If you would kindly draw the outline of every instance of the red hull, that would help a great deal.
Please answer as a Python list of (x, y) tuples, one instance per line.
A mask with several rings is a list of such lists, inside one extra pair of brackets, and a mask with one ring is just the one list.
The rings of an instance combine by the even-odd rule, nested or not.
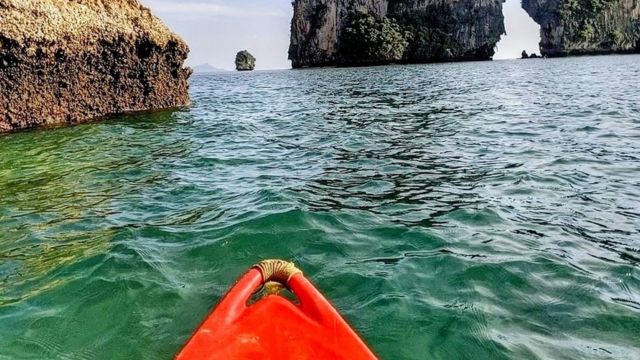
[(299, 272), (290, 275), (284, 282), (299, 301), (298, 305), (278, 295), (270, 295), (251, 305), (247, 305), (248, 298), (267, 281), (272, 280), (263, 278), (263, 271), (259, 268), (251, 268), (225, 296), (219, 304), (200, 326), (176, 358), (180, 360), (213, 359), (311, 359), (315, 360), (332, 359), (368, 360), (376, 357), (333, 307), (307, 279)]

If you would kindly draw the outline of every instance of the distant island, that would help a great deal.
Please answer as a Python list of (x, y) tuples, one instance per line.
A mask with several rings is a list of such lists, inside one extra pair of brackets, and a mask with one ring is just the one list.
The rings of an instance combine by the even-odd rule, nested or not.
[(194, 66), (193, 65), (193, 69), (194, 73), (209, 73), (224, 72), (228, 71), (223, 69), (217, 68), (208, 63), (198, 65)]
[[(289, 57), (294, 68), (325, 66), (357, 66), (396, 63), (414, 63), (471, 60), (492, 60), (496, 45), (505, 31), (502, 0), (369, 0), (354, 2), (347, 1), (320, 3), (314, 0), (293, 0), (294, 12), (292, 21)], [(542, 57), (553, 57), (589, 54), (640, 53), (640, 2), (629, 0), (522, 0), (522, 6), (541, 27), (541, 37), (540, 52)]]

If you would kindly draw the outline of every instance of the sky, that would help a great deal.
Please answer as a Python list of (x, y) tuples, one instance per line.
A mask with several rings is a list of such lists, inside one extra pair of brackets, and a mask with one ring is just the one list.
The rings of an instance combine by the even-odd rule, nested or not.
[(503, 12), (505, 16), (505, 25), (507, 35), (502, 37), (500, 42), (497, 45), (496, 53), (493, 59), (510, 59), (520, 57), (522, 50), (526, 50), (528, 54), (535, 53), (540, 54), (539, 48), (540, 38), (540, 26), (534, 22), (532, 18), (522, 9), (520, 0), (507, 0), (503, 7)]
[[(240, 50), (248, 49), (257, 59), (256, 69), (281, 69), (290, 68), (290, 62), (287, 58), (292, 11), (291, 0), (140, 0), (146, 5), (170, 27), (187, 41), (191, 49), (187, 63), (192, 66), (204, 63), (208, 63), (218, 68), (230, 70), (234, 68), (235, 54)], [(495, 59), (518, 58), (523, 49), (530, 53), (538, 52), (539, 28), (520, 6), (520, 0), (507, 0), (504, 9), (507, 33), (498, 45)]]

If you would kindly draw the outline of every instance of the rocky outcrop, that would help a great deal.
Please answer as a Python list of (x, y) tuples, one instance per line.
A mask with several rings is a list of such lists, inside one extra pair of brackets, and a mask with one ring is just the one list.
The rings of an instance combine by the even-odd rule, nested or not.
[(291, 38), (289, 57), (294, 68), (324, 66), (383, 64), (393, 62), (409, 63), (464, 60), (488, 60), (493, 57), (495, 45), (505, 31), (502, 10), (503, 0), (294, 0), (294, 12), (291, 28)]
[(235, 59), (236, 71), (253, 71), (255, 68), (256, 58), (246, 50), (241, 50), (243, 51), (238, 52)]
[(0, 0), (0, 132), (50, 125), (71, 124), (123, 113), (184, 106), (189, 104), (187, 81), (191, 71), (183, 66), (189, 50), (186, 44), (136, 0)]
[(521, 59), (536, 59), (540, 57), (535, 53), (530, 54), (530, 56), (524, 49), (521, 54)]
[(640, 1), (636, 0), (522, 0), (522, 6), (537, 23), (541, 25), (541, 41), (540, 46), (542, 55), (550, 57), (573, 55), (618, 53), (629, 53), (640, 52)]

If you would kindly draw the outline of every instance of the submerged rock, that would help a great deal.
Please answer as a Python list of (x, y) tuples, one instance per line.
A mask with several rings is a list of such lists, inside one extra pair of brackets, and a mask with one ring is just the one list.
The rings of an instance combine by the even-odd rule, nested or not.
[(252, 55), (246, 50), (244, 50), (237, 53), (235, 60), (236, 70), (239, 71), (251, 71), (255, 69), (256, 58)]
[(397, 62), (410, 63), (465, 60), (488, 60), (492, 58), (495, 46), (505, 31), (502, 10), (503, 0), (361, 0), (357, 1), (345, 0), (294, 0), (294, 13), (291, 28), (291, 38), (289, 57), (294, 68), (307, 67), (382, 64)]
[(0, 132), (48, 125), (71, 124), (123, 113), (184, 106), (189, 104), (187, 80), (192, 70), (182, 67), (189, 51), (185, 42), (172, 32), (145, 7), (135, 0), (0, 0), (0, 105)]
[(636, 0), (522, 0), (522, 6), (541, 27), (541, 53), (543, 57), (553, 57), (573, 55), (620, 53), (640, 53), (640, 1)]

